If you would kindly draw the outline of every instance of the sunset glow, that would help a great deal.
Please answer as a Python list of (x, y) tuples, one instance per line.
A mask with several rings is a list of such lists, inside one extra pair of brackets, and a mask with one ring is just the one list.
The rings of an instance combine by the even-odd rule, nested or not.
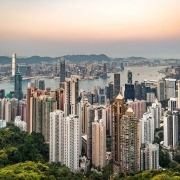
[[(54, 42), (58, 47), (58, 45), (62, 46), (61, 42), (74, 43), (91, 43), (100, 42), (98, 43), (117, 41), (136, 41), (141, 42), (148, 41), (167, 41), (180, 40), (180, 0), (174, 0), (171, 1), (167, 0), (131, 0), (133, 1), (127, 0), (94, 0), (90, 1), (86, 0), (78, 0), (72, 1), (68, 0), (54, 1), (49, 0), (29, 1), (25, 0), (25, 1), (16, 0), (12, 1), (8, 0), (6, 1), (1, 1), (0, 12), (1, 12), (0, 21), (0, 39), (2, 39), (0, 45), (2, 48), (2, 43), (12, 43), (16, 41), (20, 43), (16, 45), (21, 47), (21, 41), (26, 41), (33, 44), (35, 41), (50, 43)], [(7, 54), (11, 52), (13, 48), (13, 46), (9, 49), (1, 48), (0, 53)], [(75, 51), (71, 51), (72, 46), (70, 49), (64, 51), (60, 51), (61, 54), (67, 53), (72, 53)], [(33, 53), (33, 49), (29, 49), (29, 52)], [(25, 51), (22, 50), (22, 54), (26, 55)], [(85, 53), (87, 52), (80, 51), (76, 53)], [(48, 50), (48, 44), (47, 47), (43, 47)], [(89, 53), (93, 53), (90, 49)]]

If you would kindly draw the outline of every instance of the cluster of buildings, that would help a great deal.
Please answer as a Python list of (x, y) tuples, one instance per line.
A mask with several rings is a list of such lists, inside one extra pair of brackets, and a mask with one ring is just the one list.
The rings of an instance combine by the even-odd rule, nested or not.
[[(79, 91), (79, 79), (76, 75), (69, 78), (65, 78), (65, 59), (60, 59), (60, 87), (54, 90), (46, 89), (44, 83), (37, 79), (35, 83), (30, 83), (24, 96), (22, 92), (22, 77), (18, 70), (13, 66), (12, 70), (14, 71), (15, 85), (14, 91), (5, 96), (4, 90), (0, 90), (0, 127), (4, 127), (6, 122), (12, 122), (23, 131), (32, 132), (38, 132), (44, 134), (45, 142), (49, 144), (50, 153), (49, 154), (49, 162), (60, 162), (70, 168), (71, 172), (78, 172), (83, 168), (88, 170), (87, 166), (97, 168), (103, 168), (112, 158), (114, 171), (115, 175), (120, 173), (124, 174), (136, 172), (142, 170), (159, 169), (159, 144), (154, 143), (155, 133), (155, 129), (160, 128), (163, 124), (164, 128), (164, 146), (169, 147), (175, 147), (180, 139), (180, 111), (176, 108), (180, 108), (180, 82), (173, 79), (167, 79), (156, 81), (146, 81), (139, 83), (137, 80), (133, 85), (132, 72), (128, 70), (127, 79), (127, 83), (122, 87), (120, 83), (121, 78), (119, 73), (114, 73), (114, 82), (110, 82), (106, 87), (95, 87), (91, 92)], [(168, 110), (163, 109), (159, 101), (169, 100)], [(107, 151), (107, 136), (111, 138), (111, 151)]]

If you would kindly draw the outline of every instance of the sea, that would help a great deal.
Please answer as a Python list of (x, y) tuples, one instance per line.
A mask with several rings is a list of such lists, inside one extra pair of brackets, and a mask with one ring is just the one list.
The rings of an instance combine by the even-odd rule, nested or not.
[[(164, 66), (158, 66), (152, 67), (146, 66), (136, 67), (125, 67), (124, 71), (120, 71), (120, 76), (121, 86), (123, 86), (126, 82), (127, 84), (127, 74), (128, 70), (132, 71), (132, 75), (133, 81), (134, 83), (136, 81), (141, 82), (145, 80), (157, 80), (161, 79), (166, 76), (165, 75), (161, 73), (158, 72), (166, 67)], [(93, 90), (94, 86), (100, 86), (104, 87), (104, 86), (108, 85), (109, 82), (113, 81), (113, 78), (114, 74), (112, 73), (108, 73), (109, 78), (105, 79), (100, 79), (102, 78), (90, 80), (81, 80), (79, 84), (79, 86), (80, 90), (89, 91)], [(45, 86), (47, 87), (51, 87), (51, 90), (53, 90), (59, 87), (59, 80), (58, 78), (54, 79), (44, 78), (43, 77), (39, 79), (41, 79), (45, 80)], [(6, 94), (14, 90), (14, 82), (1, 82), (0, 85), (0, 89), (5, 89), (5, 92)], [(23, 93), (26, 93), (26, 90), (28, 86), (28, 83), (33, 82), (34, 82), (34, 79), (28, 79), (22, 81), (22, 87)]]

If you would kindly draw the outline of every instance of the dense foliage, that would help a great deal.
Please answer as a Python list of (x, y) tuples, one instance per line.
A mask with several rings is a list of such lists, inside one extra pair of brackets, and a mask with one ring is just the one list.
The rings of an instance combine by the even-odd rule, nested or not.
[(20, 180), (55, 180), (57, 179), (62, 180), (73, 179), (78, 180), (85, 179), (82, 174), (76, 173), (78, 174), (75, 174), (71, 173), (69, 169), (66, 167), (59, 164), (49, 164), (37, 163), (29, 161), (28, 161), (24, 163), (20, 163), (2, 168), (0, 170), (0, 180), (8, 179), (9, 180), (19, 179)]
[(144, 171), (131, 176), (128, 176), (120, 178), (118, 179), (125, 180), (180, 180), (180, 174), (179, 172), (175, 172), (172, 170), (154, 170), (150, 171)]
[(24, 132), (20, 132), (19, 128), (18, 128), (11, 124), (8, 124), (7, 128), (0, 129), (0, 167), (3, 167), (7, 165), (14, 164), (20, 162), (30, 161), (41, 162), (47, 162), (49, 157), (49, 152), (48, 145), (44, 143), (44, 137), (39, 133), (32, 133), (30, 136), (28, 133)]

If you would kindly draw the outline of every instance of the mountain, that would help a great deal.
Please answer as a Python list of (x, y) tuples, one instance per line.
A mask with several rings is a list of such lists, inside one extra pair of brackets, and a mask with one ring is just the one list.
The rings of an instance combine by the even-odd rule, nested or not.
[(93, 55), (71, 55), (63, 56), (66, 60), (73, 61), (110, 61), (108, 60), (112, 59), (107, 56), (103, 54), (97, 55), (91, 54)]
[[(107, 56), (103, 54), (98, 55), (94, 55), (94, 54), (92, 55), (70, 55), (62, 56), (66, 59), (64, 60), (68, 60), (73, 62), (90, 61), (110, 61), (108, 60), (112, 59)], [(49, 57), (45, 57), (35, 56), (31, 56), (33, 57), (21, 58), (17, 58), (17, 63), (26, 63), (31, 64), (44, 62), (52, 62), (53, 60), (57, 60), (61, 58), (62, 57), (53, 57), (55, 58)], [(4, 56), (0, 56), (0, 64), (11, 64), (12, 60), (10, 57)]]
[(143, 57), (138, 57), (132, 56), (125, 59), (128, 60), (147, 60), (147, 59)]

